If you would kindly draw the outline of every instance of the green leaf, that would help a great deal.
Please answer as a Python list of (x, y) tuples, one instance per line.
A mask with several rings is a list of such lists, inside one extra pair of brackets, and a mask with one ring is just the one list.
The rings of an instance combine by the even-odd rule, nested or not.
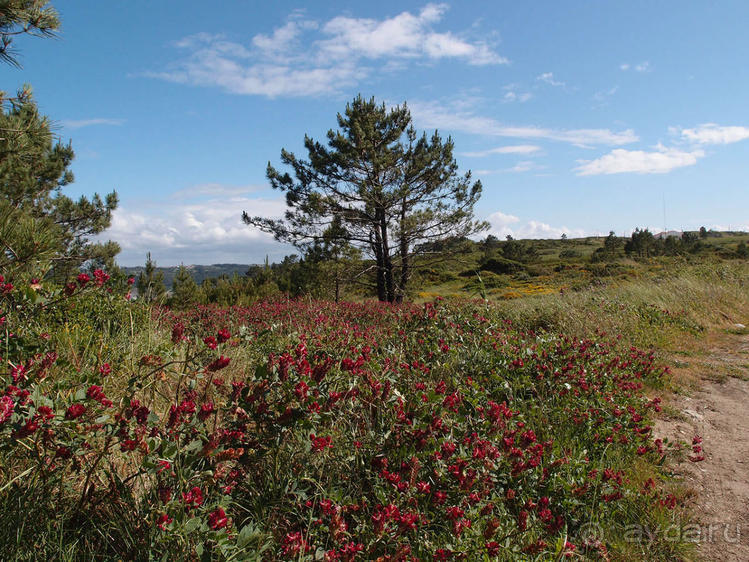
[(237, 548), (243, 548), (255, 537), (259, 534), (252, 524), (246, 524), (241, 530), (237, 538)]
[(192, 441), (184, 448), (184, 452), (189, 453), (199, 450), (203, 447), (203, 443), (201, 439), (196, 439)]
[(176, 455), (178, 448), (177, 444), (173, 442), (169, 442), (164, 449), (163, 454), (162, 452), (163, 457), (169, 459), (173, 459)]
[(200, 518), (195, 517), (187, 521), (184, 526), (184, 533), (189, 534), (196, 530), (201, 524)]

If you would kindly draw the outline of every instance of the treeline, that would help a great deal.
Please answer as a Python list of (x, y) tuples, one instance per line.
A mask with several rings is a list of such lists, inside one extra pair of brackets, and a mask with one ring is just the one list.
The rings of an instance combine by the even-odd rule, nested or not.
[[(741, 235), (702, 230), (667, 236), (655, 235), (648, 230), (638, 228), (628, 237), (617, 236), (612, 230), (608, 236), (577, 239), (516, 240), (511, 235), (502, 240), (491, 234), (481, 241), (458, 237), (428, 243), (417, 249), (422, 255), (413, 279), (412, 291), (419, 291), (446, 281), (475, 276), (476, 272), (488, 272), (501, 276), (529, 276), (557, 270), (566, 263), (590, 264), (677, 256), (712, 257), (719, 259), (746, 259), (749, 255), (746, 244)], [(247, 266), (240, 274), (235, 263), (222, 274), (200, 280), (195, 278), (194, 267), (179, 266), (171, 279), (165, 279), (164, 268), (157, 268), (149, 253), (144, 267), (137, 276), (136, 286), (138, 298), (182, 309), (199, 304), (246, 305), (259, 300), (278, 297), (326, 299), (335, 300), (376, 297), (374, 286), (375, 264), (354, 254), (331, 253), (318, 244), (301, 255), (288, 255), (281, 262)]]
[(704, 226), (698, 231), (685, 231), (678, 235), (655, 235), (647, 229), (635, 229), (630, 238), (624, 239), (617, 237), (613, 231), (605, 238), (603, 247), (595, 251), (592, 261), (602, 261), (618, 257), (622, 250), (627, 257), (647, 258), (658, 256), (675, 256), (717, 251), (724, 258), (738, 257), (747, 258), (747, 247), (744, 241), (739, 242), (735, 248), (717, 246), (707, 242), (707, 238), (719, 238), (723, 235), (719, 232), (706, 230)]
[(179, 310), (198, 304), (216, 304), (220, 306), (245, 305), (260, 300), (283, 296), (294, 298), (305, 296), (312, 298), (339, 300), (345, 294), (348, 299), (355, 294), (367, 294), (356, 287), (356, 280), (349, 275), (344, 262), (319, 259), (309, 256), (302, 257), (295, 255), (286, 256), (280, 263), (266, 263), (262, 265), (250, 265), (244, 274), (226, 274), (209, 278), (197, 283), (189, 269), (183, 265), (178, 267), (172, 283), (171, 291), (167, 289), (163, 271), (159, 271), (149, 254), (145, 266), (136, 279), (137, 298), (152, 302), (166, 304)]

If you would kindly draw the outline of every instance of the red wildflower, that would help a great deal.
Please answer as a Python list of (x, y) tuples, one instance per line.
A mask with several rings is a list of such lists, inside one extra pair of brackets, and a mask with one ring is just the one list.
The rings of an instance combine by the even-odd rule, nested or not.
[[(46, 421), (50, 420), (54, 417), (54, 413), (52, 409), (47, 406), (41, 406), (37, 408), (37, 413)], [(3, 401), (0, 399), (0, 403)], [(2, 409), (0, 406), (0, 410)]]
[(10, 418), (13, 413), (14, 407), (15, 405), (11, 397), (7, 395), (0, 397), (0, 425), (6, 421)]
[(91, 277), (87, 274), (86, 273), (82, 273), (77, 276), (77, 280), (79, 284), (81, 287), (85, 287), (85, 285), (91, 281)]
[(203, 421), (209, 417), (214, 411), (214, 407), (212, 403), (208, 402), (201, 405), (200, 410), (198, 414), (198, 420)]
[(86, 411), (86, 407), (82, 404), (78, 403), (73, 403), (75, 404), (70, 405), (67, 410), (65, 416), (66, 419), (73, 420), (78, 418), (82, 416)]
[(86, 394), (87, 398), (98, 401), (98, 402), (102, 403), (106, 400), (108, 402), (101, 386), (95, 385), (91, 385), (88, 389)]
[(24, 365), (18, 364), (20, 365), (13, 366), (10, 371), (14, 383), (17, 384), (22, 381), (27, 381), (27, 376), (26, 374), (27, 370)]
[(231, 360), (229, 357), (220, 356), (205, 368), (208, 371), (217, 371), (222, 369), (228, 366)]
[(452, 506), (447, 508), (446, 512), (449, 519), (454, 520), (464, 517), (464, 511), (457, 506)]
[(499, 554), (499, 549), (500, 545), (496, 541), (486, 542), (485, 547), (487, 550), (488, 555), (492, 557), (497, 557)]
[(208, 515), (209, 526), (214, 530), (218, 530), (223, 528), (227, 526), (228, 521), (224, 510), (220, 507), (215, 510)]
[(156, 523), (159, 528), (163, 531), (167, 530), (166, 529), (166, 526), (172, 523), (174, 519), (170, 518), (167, 514), (161, 514), (157, 519)]
[(100, 269), (96, 269), (93, 273), (94, 277), (96, 281), (96, 285), (100, 287), (110, 279), (110, 275)]
[(311, 434), (310, 437), (311, 442), (313, 451), (322, 451), (326, 448), (332, 448), (332, 437), (329, 436), (325, 437), (316, 437), (315, 434)]
[(183, 501), (187, 509), (199, 507), (202, 504), (204, 499), (202, 491), (199, 487), (195, 486), (188, 493), (182, 493)]
[(177, 322), (179, 323), (175, 323), (172, 329), (172, 334), (171, 338), (173, 343), (177, 344), (187, 339), (184, 334), (185, 328), (184, 324)]
[(301, 552), (308, 552), (311, 548), (300, 532), (296, 532), (292, 533), (287, 533), (283, 540), (282, 551), (284, 555), (295, 557)]

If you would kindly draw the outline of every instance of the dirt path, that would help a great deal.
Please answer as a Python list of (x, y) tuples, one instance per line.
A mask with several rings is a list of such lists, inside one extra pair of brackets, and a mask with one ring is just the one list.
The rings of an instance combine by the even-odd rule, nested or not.
[(687, 396), (675, 396), (668, 404), (669, 417), (656, 423), (655, 434), (689, 442), (696, 435), (702, 436), (705, 461), (692, 463), (686, 458), (676, 466), (676, 472), (683, 476), (686, 484), (694, 493), (691, 500), (696, 525), (690, 531), (698, 544), (698, 559), (726, 562), (749, 562), (749, 335), (728, 334), (713, 341), (707, 352), (697, 353), (677, 363), (676, 375), (692, 376), (696, 389)]

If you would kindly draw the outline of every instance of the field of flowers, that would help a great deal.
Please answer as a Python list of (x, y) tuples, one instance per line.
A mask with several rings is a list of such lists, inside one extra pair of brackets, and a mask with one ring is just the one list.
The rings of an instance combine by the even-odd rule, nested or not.
[[(262, 302), (248, 308), (199, 307), (183, 313), (129, 302), (126, 282), (97, 271), (56, 290), (37, 281), (16, 286), (4, 279), (0, 287), (0, 380), (0, 559), (391, 560), (676, 559), (686, 545), (657, 539), (646, 544), (624, 540), (627, 524), (660, 525), (684, 518), (679, 490), (669, 479), (663, 461), (673, 448), (651, 435), (651, 416), (660, 409), (657, 393), (669, 376), (652, 353), (631, 347), (617, 334), (594, 333), (582, 340), (556, 333), (520, 331), (484, 302), (432, 302), (425, 305), (296, 301)], [(701, 461), (699, 437), (689, 444), (691, 461)]]

